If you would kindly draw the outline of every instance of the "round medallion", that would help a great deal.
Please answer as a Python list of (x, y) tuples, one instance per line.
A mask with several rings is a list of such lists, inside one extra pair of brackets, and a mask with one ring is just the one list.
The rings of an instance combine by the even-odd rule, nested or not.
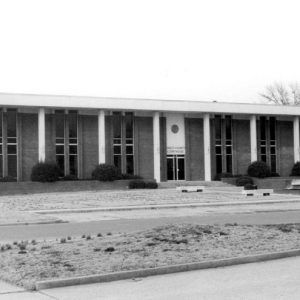
[(178, 125), (175, 124), (171, 126), (171, 130), (175, 135), (179, 130), (179, 129)]

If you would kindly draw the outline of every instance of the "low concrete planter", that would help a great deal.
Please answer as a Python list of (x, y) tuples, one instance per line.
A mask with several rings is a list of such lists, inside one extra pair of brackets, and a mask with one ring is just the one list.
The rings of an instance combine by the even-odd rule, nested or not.
[(139, 277), (146, 277), (156, 275), (161, 275), (182, 272), (205, 269), (229, 266), (241, 264), (252, 263), (284, 258), (298, 256), (300, 255), (300, 249), (298, 249), (289, 251), (269, 253), (250, 256), (232, 258), (202, 262), (174, 265), (154, 268), (125, 271), (103, 274), (68, 278), (40, 281), (36, 282), (35, 287), (36, 290), (55, 288), (67, 286), (87, 284), (106, 282), (129, 279)]
[(44, 183), (38, 182), (0, 182), (0, 196), (4, 195), (27, 194), (38, 193), (65, 192), (77, 191), (100, 190), (114, 190), (127, 189), (128, 184), (129, 180), (118, 180), (111, 182), (102, 182), (95, 180), (78, 180), (74, 181), (59, 181), (50, 183), (48, 182)]

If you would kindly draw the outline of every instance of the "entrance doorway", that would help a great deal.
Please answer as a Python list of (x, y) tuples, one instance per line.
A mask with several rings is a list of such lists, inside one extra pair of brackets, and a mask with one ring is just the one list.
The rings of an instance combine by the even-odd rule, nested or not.
[(167, 158), (167, 180), (185, 180), (185, 156), (183, 155), (168, 155)]

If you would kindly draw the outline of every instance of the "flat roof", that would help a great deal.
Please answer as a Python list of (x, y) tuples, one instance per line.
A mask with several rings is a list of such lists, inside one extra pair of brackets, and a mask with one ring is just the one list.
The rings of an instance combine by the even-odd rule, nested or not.
[(70, 109), (92, 109), (121, 110), (144, 111), (172, 112), (195, 113), (214, 113), (237, 114), (277, 115), (288, 115), (293, 116), (300, 115), (300, 106), (290, 105), (263, 104), (253, 103), (243, 103), (225, 102), (207, 101), (185, 100), (169, 100), (149, 99), (127, 98), (99, 97), (74, 96), (54, 95), (21, 94), (5, 93), (0, 93), (0, 106), (7, 107), (36, 107)]

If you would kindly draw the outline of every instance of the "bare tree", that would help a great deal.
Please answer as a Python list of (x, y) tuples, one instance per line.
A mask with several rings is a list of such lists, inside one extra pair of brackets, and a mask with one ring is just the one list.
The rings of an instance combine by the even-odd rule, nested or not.
[(261, 96), (268, 101), (276, 104), (287, 105), (300, 105), (300, 87), (298, 83), (292, 83), (288, 85), (285, 85), (281, 83), (274, 83), (274, 84), (267, 86), (264, 93), (261, 93), (260, 96)]

